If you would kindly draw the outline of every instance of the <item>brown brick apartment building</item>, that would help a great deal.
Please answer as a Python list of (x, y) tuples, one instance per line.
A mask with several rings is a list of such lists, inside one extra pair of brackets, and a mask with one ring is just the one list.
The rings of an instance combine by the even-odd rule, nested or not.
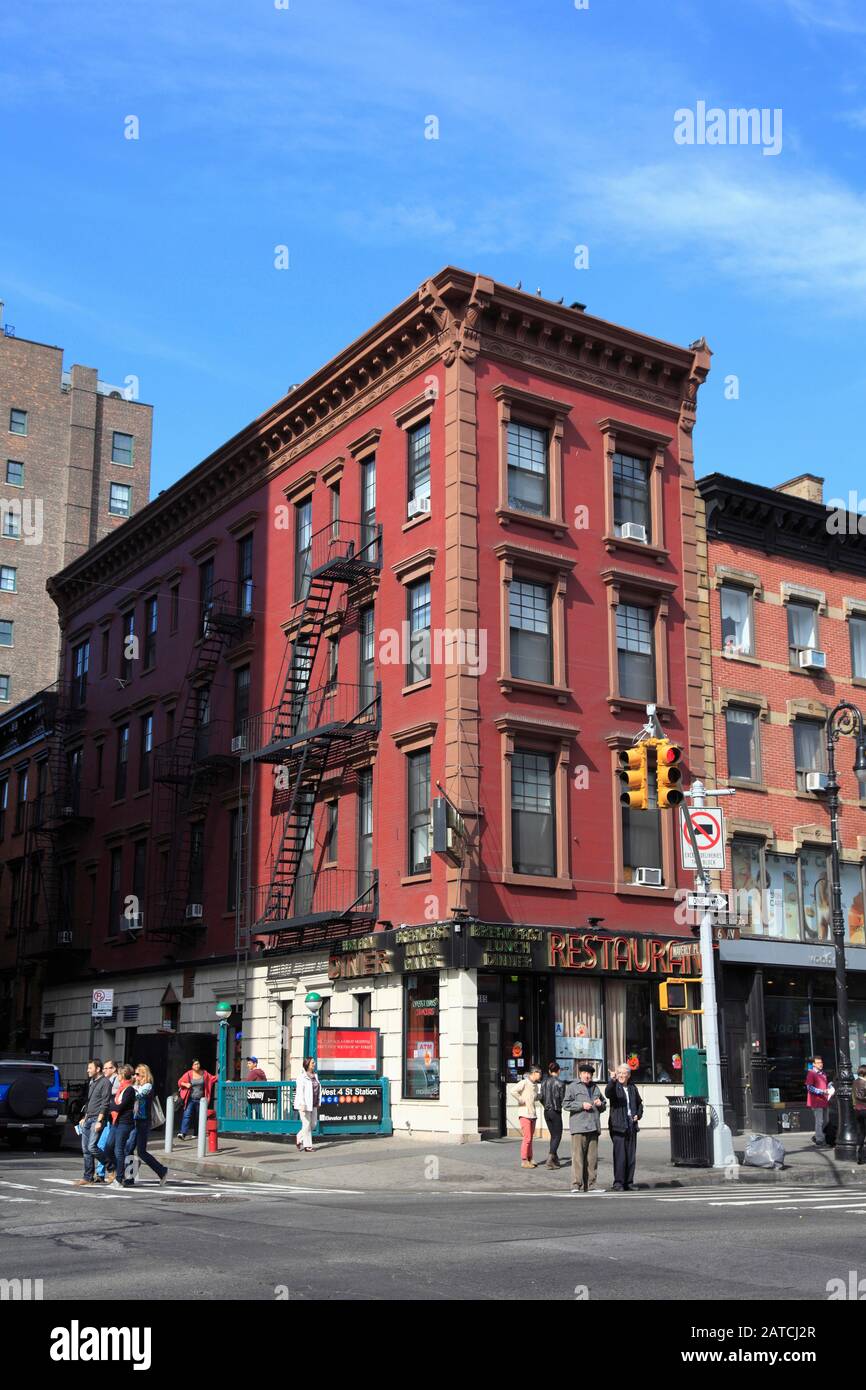
[(96, 369), (77, 365), (64, 372), (63, 349), (17, 337), (8, 325), (0, 336), (0, 659), (0, 713), (56, 681), (60, 638), (56, 609), (45, 591), (48, 577), (67, 566), (146, 503), (149, 497), (152, 407), (126, 398), (123, 389), (99, 381)]

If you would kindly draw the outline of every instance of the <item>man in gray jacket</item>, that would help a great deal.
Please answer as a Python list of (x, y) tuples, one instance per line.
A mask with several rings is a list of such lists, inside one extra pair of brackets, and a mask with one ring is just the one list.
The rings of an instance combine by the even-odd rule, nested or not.
[(111, 1080), (103, 1075), (101, 1059), (91, 1059), (88, 1063), (88, 1089), (80, 1123), (81, 1140), (84, 1163), (84, 1176), (75, 1185), (93, 1185), (98, 1140), (105, 1124), (110, 1120), (112, 1093)]
[(596, 1186), (600, 1116), (607, 1106), (598, 1085), (593, 1081), (594, 1069), (589, 1062), (580, 1062), (578, 1070), (579, 1079), (570, 1083), (564, 1095), (563, 1109), (570, 1114), (570, 1128), (572, 1148), (572, 1194), (592, 1191), (599, 1194), (605, 1190)]

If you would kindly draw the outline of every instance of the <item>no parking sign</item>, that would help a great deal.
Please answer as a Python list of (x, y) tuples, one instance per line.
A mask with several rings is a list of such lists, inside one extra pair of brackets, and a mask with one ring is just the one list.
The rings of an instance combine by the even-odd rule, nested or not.
[[(726, 865), (724, 813), (716, 808), (692, 809), (690, 813), (692, 825), (700, 854), (703, 868), (724, 869)], [(684, 869), (696, 870), (697, 866), (686, 823), (684, 809), (680, 814), (680, 839), (682, 864)]]

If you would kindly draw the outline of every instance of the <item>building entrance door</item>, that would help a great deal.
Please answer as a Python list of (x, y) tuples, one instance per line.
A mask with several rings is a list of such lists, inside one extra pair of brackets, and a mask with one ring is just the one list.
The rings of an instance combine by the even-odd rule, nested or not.
[(478, 1027), (478, 1095), (479, 1129), (482, 1138), (499, 1138), (505, 1133), (504, 1120), (505, 1077), (501, 1069), (502, 1032), (501, 1017), (497, 1016), (483, 1016), (479, 1008)]
[(544, 1063), (548, 1047), (547, 976), (491, 974), (478, 975), (478, 1089), (479, 1129), (482, 1138), (498, 1138), (506, 1134), (506, 1090), (524, 1077), (533, 1062)]

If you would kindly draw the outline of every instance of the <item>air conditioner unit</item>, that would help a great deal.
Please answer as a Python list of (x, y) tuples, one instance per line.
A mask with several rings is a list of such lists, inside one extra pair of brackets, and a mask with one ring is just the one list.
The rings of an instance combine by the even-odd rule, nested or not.
[(122, 915), (120, 923), (120, 930), (129, 933), (133, 933), (143, 929), (143, 913), (140, 912), (131, 916)]
[(621, 538), (639, 542), (646, 545), (648, 540), (646, 527), (642, 524), (630, 522), (622, 523), (621, 532)]
[(822, 792), (827, 790), (828, 784), (828, 774), (817, 771), (806, 772), (805, 782), (806, 790), (810, 792)]
[(408, 502), (408, 515), (410, 518), (421, 514), (429, 514), (431, 511), (431, 499), (429, 495), (412, 498)]
[(639, 867), (634, 870), (633, 882), (637, 886), (642, 886), (663, 887), (663, 877), (661, 869), (653, 867)]
[(799, 665), (802, 669), (825, 670), (827, 665), (826, 653), (822, 651), (814, 649), (805, 649), (799, 652)]
[(185, 914), (186, 920), (200, 920), (203, 916), (203, 905), (198, 903), (191, 903), (186, 905)]
[(66, 805), (61, 808), (61, 816), (67, 818), (73, 817), (76, 814), (74, 806)]
[(247, 736), (242, 734), (234, 737), (231, 742), (231, 751), (234, 753), (246, 751), (247, 745)]

